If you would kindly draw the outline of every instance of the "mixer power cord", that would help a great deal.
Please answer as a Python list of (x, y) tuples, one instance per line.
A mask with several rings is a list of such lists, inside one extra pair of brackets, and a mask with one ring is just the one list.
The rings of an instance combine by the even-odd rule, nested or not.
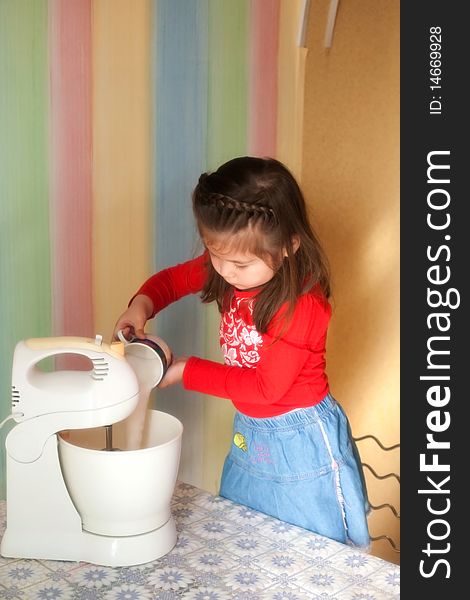
[(0, 422), (0, 429), (2, 429), (5, 424), (11, 419), (13, 419), (17, 417), (22, 417), (25, 415), (22, 413), (13, 413), (9, 415), (4, 419), (4, 420)]

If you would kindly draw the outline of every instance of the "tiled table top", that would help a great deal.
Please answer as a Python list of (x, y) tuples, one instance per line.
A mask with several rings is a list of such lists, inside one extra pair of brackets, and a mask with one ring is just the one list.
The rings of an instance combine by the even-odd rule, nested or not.
[[(174, 600), (182, 598), (186, 600), (389, 600), (399, 598), (400, 582), (400, 568), (396, 565), (331, 540), (271, 518), (184, 483), (177, 483), (172, 506), (178, 529), (178, 542), (174, 549), (164, 557), (147, 564), (130, 567), (104, 567), (82, 562), (72, 562), (0, 558), (0, 598), (30, 600)], [(4, 502), (0, 504), (0, 535), (4, 532), (6, 506)]]

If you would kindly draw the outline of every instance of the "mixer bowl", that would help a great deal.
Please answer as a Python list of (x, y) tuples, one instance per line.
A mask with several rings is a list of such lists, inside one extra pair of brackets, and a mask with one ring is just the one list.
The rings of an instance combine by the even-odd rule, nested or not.
[[(115, 537), (137, 535), (158, 529), (171, 518), (170, 505), (178, 473), (183, 427), (178, 419), (162, 411), (148, 410), (141, 448), (135, 450), (105, 451), (105, 431), (103, 427), (68, 431), (59, 433), (59, 458), (63, 475), (68, 492), (82, 520), (83, 530), (93, 533)], [(126, 442), (125, 421), (113, 425), (113, 446), (125, 448)]]

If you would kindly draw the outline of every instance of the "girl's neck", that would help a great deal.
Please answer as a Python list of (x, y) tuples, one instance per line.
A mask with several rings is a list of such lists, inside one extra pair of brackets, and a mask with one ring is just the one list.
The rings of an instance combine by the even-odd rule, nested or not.
[(260, 290), (262, 290), (266, 285), (266, 283), (258, 286), (256, 286), (254, 287), (241, 289), (234, 286), (234, 288), (233, 288), (235, 292), (243, 293), (246, 292), (254, 292)]

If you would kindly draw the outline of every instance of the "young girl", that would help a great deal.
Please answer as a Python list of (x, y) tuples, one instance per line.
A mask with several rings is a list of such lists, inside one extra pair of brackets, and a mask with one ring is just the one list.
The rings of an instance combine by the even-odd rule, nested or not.
[(308, 220), (304, 198), (294, 178), (284, 165), (273, 159), (241, 157), (229, 161), (210, 174), (202, 174), (193, 194), (193, 210), (205, 252), (197, 258), (156, 273), (143, 284), (115, 325), (115, 336), (118, 330), (144, 338), (144, 324), (169, 304), (188, 294), (201, 292), (202, 302), (216, 302), (221, 313), (220, 342), (225, 364), (194, 357), (175, 358), (160, 385), (164, 387), (182, 382), (185, 389), (230, 399), (236, 408), (232, 445), (223, 467), (220, 495), (257, 510), (339, 541), (366, 548), (370, 545), (366, 516), (368, 505), (362, 470), (346, 416), (331, 394), (325, 369), (325, 345), (331, 310), (328, 300), (330, 291), (327, 261)]

